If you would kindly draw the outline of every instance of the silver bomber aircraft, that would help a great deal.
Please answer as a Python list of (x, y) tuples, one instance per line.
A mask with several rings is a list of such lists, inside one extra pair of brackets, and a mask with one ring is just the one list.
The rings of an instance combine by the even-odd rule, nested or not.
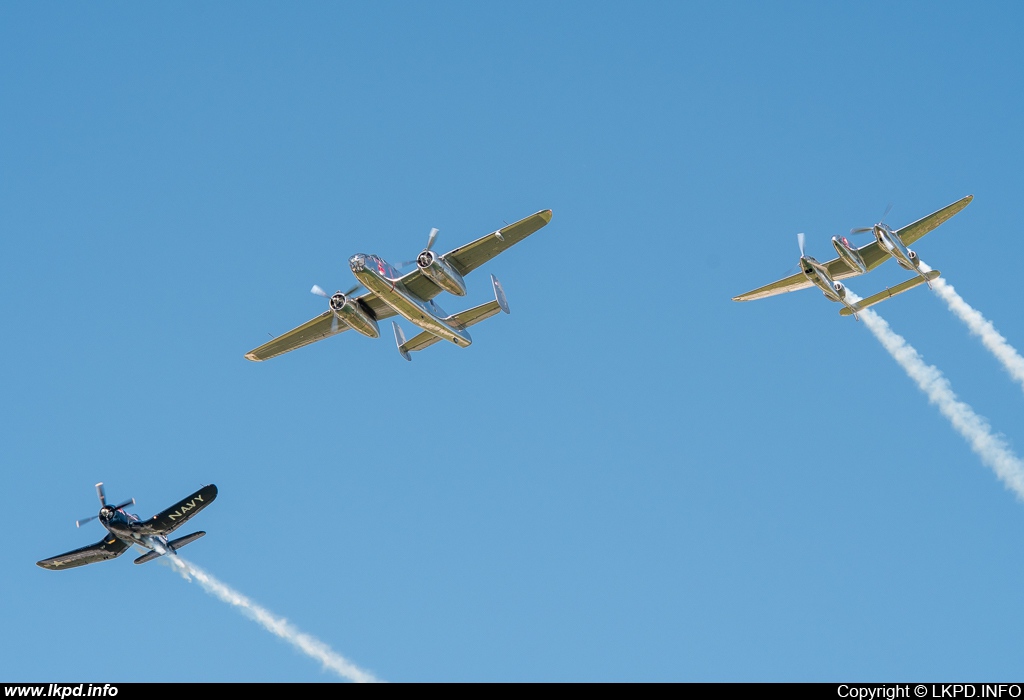
[[(410, 361), (410, 352), (419, 351), (442, 340), (449, 341), (460, 347), (468, 347), (472, 342), (467, 328), (501, 311), (510, 312), (501, 284), (491, 275), (494, 301), (448, 316), (433, 299), (444, 290), (459, 297), (466, 295), (465, 275), (541, 228), (551, 220), (552, 211), (544, 210), (442, 255), (432, 251), (438, 231), (432, 228), (426, 247), (415, 260), (416, 270), (403, 274), (379, 256), (358, 253), (349, 259), (349, 266), (359, 284), (346, 292), (339, 291), (329, 297), (329, 309), (317, 317), (247, 353), (244, 357), (253, 361), (263, 361), (352, 328), (371, 339), (380, 337), (378, 321), (398, 315), (421, 328), (422, 332), (407, 341), (398, 325), (392, 322), (400, 355)], [(327, 293), (315, 284), (311, 293), (327, 298)], [(368, 291), (358, 296), (352, 294), (362, 286)]]
[(217, 496), (217, 486), (208, 485), (147, 520), (141, 520), (137, 515), (126, 512), (124, 508), (135, 503), (134, 498), (117, 505), (107, 504), (103, 483), (95, 484), (101, 507), (98, 515), (76, 521), (77, 527), (98, 518), (108, 533), (100, 542), (37, 562), (38, 566), (52, 570), (68, 569), (119, 557), (132, 545), (150, 550), (134, 560), (135, 565), (145, 563), (165, 554), (174, 554), (176, 550), (206, 535), (203, 530), (169, 541), (167, 536), (212, 502)]
[[(881, 221), (870, 228), (854, 229), (850, 233), (873, 233), (876, 240), (859, 248), (854, 247), (846, 237), (833, 236), (832, 243), (839, 257), (822, 264), (804, 254), (802, 233), (800, 237), (801, 257), (801, 272), (732, 298), (735, 301), (746, 301), (763, 298), (814, 286), (818, 286), (827, 298), (844, 304), (841, 315), (855, 315), (861, 310), (924, 283), (928, 283), (939, 275), (938, 271), (924, 272), (920, 269), (921, 259), (909, 246), (962, 210), (973, 200), (973, 194), (895, 231)], [(891, 257), (902, 267), (915, 273), (919, 276), (854, 304), (847, 303), (845, 287), (839, 280), (863, 274), (879, 266)]]

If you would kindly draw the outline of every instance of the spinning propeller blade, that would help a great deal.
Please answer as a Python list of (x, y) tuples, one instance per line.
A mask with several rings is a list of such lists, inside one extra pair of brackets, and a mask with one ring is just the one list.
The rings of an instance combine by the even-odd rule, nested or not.
[[(425, 250), (431, 250), (436, 240), (439, 230), (436, 228), (432, 228), (429, 234), (427, 243)], [(415, 264), (417, 263), (417, 259), (410, 260), (406, 260), (396, 264), (395, 268), (400, 270)]]
[[(861, 227), (849, 230), (851, 234), (859, 234), (866, 233), (874, 231), (874, 227)], [(879, 224), (883, 224), (885, 219), (891, 211), (893, 207), (893, 203), (891, 201), (887, 206), (880, 220), (879, 219)]]
[[(103, 481), (95, 485), (96, 491), (102, 507), (108, 507), (105, 495), (105, 491)], [(94, 520), (100, 516), (95, 515), (80, 520), (76, 520), (76, 527), (80, 527), (84, 524)], [(135, 504), (134, 497), (118, 505), (111, 507), (116, 510)]]

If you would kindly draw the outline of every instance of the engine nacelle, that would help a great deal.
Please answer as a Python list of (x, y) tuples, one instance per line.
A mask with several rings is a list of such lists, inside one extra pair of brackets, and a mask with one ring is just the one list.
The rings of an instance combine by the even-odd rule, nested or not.
[(423, 274), (444, 290), (456, 296), (465, 296), (467, 292), (465, 283), (461, 274), (439, 256), (431, 250), (424, 250), (417, 258), (417, 265)]
[(380, 334), (376, 320), (366, 311), (362, 307), (356, 299), (347, 297), (339, 292), (330, 297), (330, 308), (340, 320), (362, 334), (372, 338), (378, 338)]

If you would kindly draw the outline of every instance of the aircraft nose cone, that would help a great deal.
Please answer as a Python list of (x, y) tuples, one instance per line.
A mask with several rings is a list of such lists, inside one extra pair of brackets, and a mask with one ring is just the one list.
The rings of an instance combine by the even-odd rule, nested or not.
[(362, 271), (365, 267), (365, 260), (366, 256), (363, 254), (356, 254), (351, 257), (349, 261), (350, 267), (353, 271)]

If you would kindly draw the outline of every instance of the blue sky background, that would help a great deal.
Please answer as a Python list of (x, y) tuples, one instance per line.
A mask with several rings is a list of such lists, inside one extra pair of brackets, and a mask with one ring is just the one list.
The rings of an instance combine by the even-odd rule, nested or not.
[[(890, 201), (896, 227), (973, 193), (972, 205), (914, 247), (1017, 347), (1024, 343), (1018, 284), (1024, 96), (1017, 4), (625, 3), (261, 3), (179, 4), (0, 4), (0, 292), (7, 324), (0, 350), (6, 539), (0, 582), (0, 678), (41, 681), (325, 681), (335, 676), (162, 565), (132, 566), (130, 557), (62, 573), (40, 570), (34, 561), (98, 540), (103, 528), (73, 521), (96, 513), (95, 481), (145, 518), (210, 481), (220, 498), (192, 523), (210, 533), (183, 555), (379, 677), (390, 681), (1004, 680), (1019, 673), (1024, 627), (1024, 510), (864, 328), (812, 290), (740, 305), (730, 297), (781, 277), (797, 262), (796, 232), (807, 232), (808, 253), (830, 259), (829, 236), (875, 222)], [(349, 255), (368, 251), (395, 261), (414, 257), (435, 225), (444, 251), (546, 207), (555, 211), (551, 225), (469, 277), (470, 297), (438, 299), (451, 312), (488, 299), (488, 272), (501, 278), (513, 311), (474, 328), (469, 350), (441, 345), (402, 361), (386, 324), (377, 342), (350, 332), (259, 365), (243, 360), (245, 352), (324, 310), (309, 286), (350, 287)], [(1024, 450), (1021, 391), (933, 294), (919, 289), (877, 308), (1017, 450)], [(863, 296), (907, 277), (892, 261), (849, 286)]]

